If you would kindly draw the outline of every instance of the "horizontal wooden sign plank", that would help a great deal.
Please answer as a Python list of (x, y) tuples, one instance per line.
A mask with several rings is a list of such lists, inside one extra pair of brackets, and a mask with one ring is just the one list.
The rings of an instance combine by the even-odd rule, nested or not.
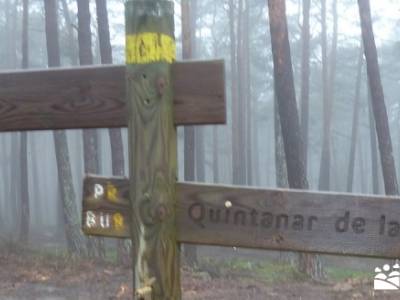
[[(125, 65), (109, 65), (107, 66), (95, 66), (72, 68), (60, 68), (41, 70), (16, 71), (5, 73), (0, 73), (0, 131), (87, 128), (94, 128), (127, 127), (127, 112), (125, 98)], [(225, 93), (225, 76), (223, 59), (212, 61), (194, 61), (174, 63), (172, 70), (173, 76), (175, 120), (176, 125), (205, 124), (224, 124), (226, 120)]]
[[(392, 197), (277, 189), (261, 189), (232, 186), (223, 186), (187, 183), (177, 183), (178, 207), (178, 241), (186, 243), (297, 251), (362, 256), (396, 258), (400, 257), (400, 198)], [(108, 179), (89, 176), (85, 181), (83, 228), (86, 233), (91, 233), (85, 224), (87, 211), (94, 211), (99, 214), (106, 210), (110, 206), (111, 211), (123, 213), (128, 210), (128, 181), (124, 179)], [(108, 183), (116, 187), (120, 194), (119, 206), (108, 204), (112, 202), (104, 198), (95, 206), (88, 201), (94, 192), (94, 186), (97, 182), (103, 185)], [(97, 234), (103, 235), (102, 231), (98, 229)], [(128, 228), (125, 236), (130, 237)], [(106, 206), (104, 200), (109, 202)]]

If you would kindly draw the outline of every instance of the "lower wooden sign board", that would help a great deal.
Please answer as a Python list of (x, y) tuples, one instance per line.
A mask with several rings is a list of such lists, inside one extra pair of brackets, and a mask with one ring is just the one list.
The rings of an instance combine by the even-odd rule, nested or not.
[[(394, 197), (277, 189), (267, 189), (187, 183), (178, 182), (176, 186), (177, 192), (177, 221), (178, 241), (184, 243), (201, 244), (266, 249), (298, 251), (335, 254), (389, 258), (398, 258), (400, 254), (400, 198)], [(85, 234), (129, 238), (129, 221), (128, 180), (123, 178), (106, 178), (88, 175), (84, 181), (83, 210), (83, 230)]]

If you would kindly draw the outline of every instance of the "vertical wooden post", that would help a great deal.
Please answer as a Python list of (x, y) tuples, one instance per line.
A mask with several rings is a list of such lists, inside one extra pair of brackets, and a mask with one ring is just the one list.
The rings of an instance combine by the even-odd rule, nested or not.
[(176, 51), (174, 36), (174, 11), (172, 2), (155, 0), (153, 1), (127, 1), (126, 6), (126, 51), (127, 73), (127, 98), (129, 110), (128, 130), (129, 136), (131, 214), (132, 218), (131, 233), (133, 242), (135, 299), (152, 300), (164, 299), (175, 300), (181, 299), (179, 249), (176, 239), (176, 198), (175, 185), (177, 177), (177, 168), (176, 131), (174, 124), (171, 77), (171, 64), (175, 59)]

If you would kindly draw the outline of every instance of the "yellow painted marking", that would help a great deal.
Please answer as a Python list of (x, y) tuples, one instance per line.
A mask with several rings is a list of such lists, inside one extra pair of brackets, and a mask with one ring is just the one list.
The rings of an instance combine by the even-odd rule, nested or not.
[(123, 216), (119, 213), (115, 213), (114, 215), (113, 213), (113, 218), (114, 226), (115, 230), (119, 231), (124, 229), (124, 220)]
[(106, 187), (107, 195), (107, 199), (113, 202), (117, 202), (118, 198), (118, 191), (116, 187), (110, 183), (107, 183), (107, 189)]
[(165, 34), (148, 32), (143, 32), (145, 33), (126, 35), (126, 64), (144, 64), (148, 63), (164, 61), (170, 63), (174, 62), (176, 58), (176, 46), (174, 38), (170, 36)]

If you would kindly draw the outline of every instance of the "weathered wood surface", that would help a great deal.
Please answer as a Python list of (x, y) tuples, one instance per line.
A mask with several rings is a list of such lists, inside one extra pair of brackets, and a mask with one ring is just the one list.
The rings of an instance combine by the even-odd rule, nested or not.
[[(117, 65), (104, 66), (71, 68), (57, 68), (45, 70), (39, 70), (0, 72), (0, 131), (84, 128), (96, 128), (127, 127), (127, 106), (125, 100), (125, 66)], [(200, 124), (223, 124), (226, 120), (225, 107), (224, 64), (222, 60), (207, 61), (177, 62), (172, 65), (174, 96), (175, 125)]]
[[(176, 54), (174, 31), (174, 3), (169, 1), (129, 1), (125, 3), (126, 21), (126, 48), (127, 72), (126, 76), (128, 109), (129, 167), (130, 171), (129, 192), (131, 222), (130, 227), (134, 253), (133, 257), (135, 300), (181, 300), (180, 273), (180, 250), (177, 242), (176, 219), (176, 196), (175, 187), (177, 175), (177, 145), (176, 128), (174, 122), (174, 88), (171, 63), (175, 60)], [(194, 80), (193, 86), (197, 86)]]
[[(178, 229), (178, 241), (186, 243), (297, 251), (314, 252), (347, 255), (395, 258), (400, 257), (400, 198), (379, 196), (277, 189), (261, 189), (232, 186), (220, 186), (189, 183), (177, 183), (178, 209), (177, 215)], [(121, 194), (125, 196), (128, 189), (128, 181), (121, 179), (117, 183)], [(93, 184), (97, 179), (91, 178), (92, 182), (86, 181), (84, 186), (89, 190), (93, 190)], [(128, 209), (126, 201), (119, 209), (123, 211)]]
[(82, 204), (82, 227), (85, 234), (90, 235), (108, 236), (113, 237), (128, 238), (130, 234), (129, 196), (127, 179), (120, 179), (114, 178), (111, 180), (101, 177), (91, 177), (89, 176), (84, 179), (83, 190), (83, 199), (85, 199)]

